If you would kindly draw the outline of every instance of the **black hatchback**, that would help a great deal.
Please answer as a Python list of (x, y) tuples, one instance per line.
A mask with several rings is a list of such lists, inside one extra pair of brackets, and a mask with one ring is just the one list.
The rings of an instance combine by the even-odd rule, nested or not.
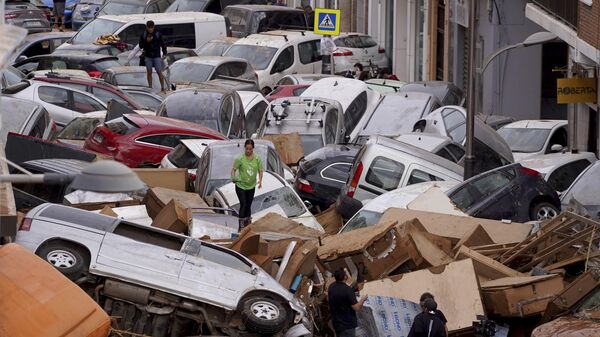
[(346, 145), (330, 144), (317, 150), (308, 155), (300, 161), (299, 166), (294, 185), (294, 188), (302, 200), (309, 201), (314, 207), (318, 207), (321, 211), (326, 209), (335, 202), (348, 177), (356, 155), (361, 147), (356, 145)]
[(33, 71), (42, 70), (47, 70), (70, 69), (86, 71), (91, 77), (100, 77), (103, 71), (109, 68), (120, 66), (116, 57), (100, 54), (74, 53), (55, 53), (48, 55), (40, 55), (31, 57), (23, 61), (15, 63), (14, 67), (26, 74)]
[(524, 167), (517, 163), (501, 167), (478, 175), (458, 185), (446, 193), (456, 206), (464, 212), (475, 217), (500, 220), (506, 219), (518, 222), (523, 222), (548, 219), (556, 216), (561, 208), (560, 200), (556, 191), (545, 181), (540, 173), (534, 170)]

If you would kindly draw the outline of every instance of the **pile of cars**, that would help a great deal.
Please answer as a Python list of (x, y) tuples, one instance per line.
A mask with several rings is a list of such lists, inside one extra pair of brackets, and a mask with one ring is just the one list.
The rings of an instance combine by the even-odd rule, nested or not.
[[(474, 134), (475, 176), (464, 178), (467, 113), (464, 93), (452, 83), (437, 81), (407, 83), (374, 79), (365, 82), (343, 76), (359, 61), (375, 73), (389, 65), (385, 52), (368, 34), (344, 33), (334, 38), (334, 74), (321, 74), (320, 36), (312, 33), (303, 10), (261, 4), (233, 4), (221, 9), (221, 1), (157, 0), (82, 0), (71, 7), (74, 32), (48, 33), (50, 25), (43, 11), (28, 2), (6, 2), (6, 20), (32, 32), (13, 55), (13, 65), (1, 71), (0, 142), (3, 147), (17, 136), (53, 149), (46, 155), (18, 163), (23, 169), (37, 173), (78, 175), (89, 166), (88, 160), (111, 159), (142, 172), (185, 171), (186, 182), (181, 192), (194, 195), (199, 208), (213, 216), (202, 220), (230, 241), (243, 234), (230, 226), (240, 206), (230, 174), (234, 160), (242, 154), (245, 140), (251, 137), (265, 169), (262, 188), (256, 190), (251, 210), (254, 222), (274, 213), (297, 224), (307, 233), (323, 235), (330, 229), (319, 218), (327, 212), (337, 212), (344, 223), (338, 230), (341, 234), (377, 225), (388, 208), (408, 209), (411, 203), (435, 189), (445, 202), (428, 205), (429, 211), (511, 222), (537, 222), (554, 218), (569, 207), (596, 219), (600, 218), (600, 201), (597, 197), (599, 167), (596, 154), (569, 149), (567, 121), (507, 120), (476, 116)], [(122, 214), (114, 217), (68, 206), (67, 194), (78, 192), (65, 185), (50, 189), (43, 185), (14, 185), (17, 207), (27, 211), (15, 241), (46, 260), (70, 279), (79, 283), (110, 315), (127, 317), (116, 328), (134, 333), (154, 335), (192, 335), (208, 331), (211, 335), (276, 334), (293, 337), (312, 335), (315, 324), (307, 307), (262, 266), (220, 243), (192, 237), (193, 232), (175, 232), (143, 224)], [(152, 73), (153, 88), (148, 86), (146, 68), (140, 65), (140, 52), (136, 47), (147, 20), (153, 20), (168, 45), (164, 73), (170, 90), (162, 92), (157, 72)], [(119, 43), (101, 43), (99, 36), (117, 35)]]

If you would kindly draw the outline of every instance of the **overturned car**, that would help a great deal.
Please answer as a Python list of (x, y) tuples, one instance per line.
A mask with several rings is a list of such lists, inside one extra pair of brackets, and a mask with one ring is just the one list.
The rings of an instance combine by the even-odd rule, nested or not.
[(269, 275), (248, 259), (229, 249), (157, 228), (141, 225), (79, 209), (53, 204), (43, 204), (29, 211), (18, 232), (16, 242), (40, 256), (84, 289), (113, 317), (119, 317), (113, 323), (113, 328), (119, 331), (155, 336), (182, 336), (213, 335), (246, 336), (281, 333), (288, 337), (312, 336), (311, 329), (313, 324), (303, 304)]

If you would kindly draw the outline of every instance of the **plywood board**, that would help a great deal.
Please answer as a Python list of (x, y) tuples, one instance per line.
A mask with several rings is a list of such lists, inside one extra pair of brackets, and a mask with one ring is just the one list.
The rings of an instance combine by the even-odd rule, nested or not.
[(471, 327), (477, 315), (484, 315), (484, 309), (479, 290), (479, 286), (473, 263), (470, 259), (454, 262), (447, 265), (422, 270), (397, 276), (392, 279), (388, 278), (365, 283), (360, 294), (396, 297), (418, 303), (422, 293), (429, 292), (434, 295), (439, 309), (444, 313), (448, 320), (448, 330), (452, 332)]
[(449, 263), (455, 261), (450, 257), (443, 251), (439, 248), (425, 236), (423, 232), (417, 231), (412, 231), (410, 234), (410, 239), (414, 246), (416, 250), (425, 261), (431, 266), (436, 266)]
[(326, 237), (322, 239), (322, 244), (319, 248), (318, 253), (319, 259), (323, 261), (332, 260), (351, 254), (360, 252), (367, 247), (373, 242), (382, 237), (392, 228), (396, 226), (398, 223), (394, 221), (389, 222), (384, 222), (377, 225), (358, 229), (353, 231), (343, 233)]
[(481, 225), (477, 225), (466, 235), (457, 243), (456, 248), (457, 250), (462, 246), (470, 247), (488, 245), (494, 243), (492, 239)]
[[(256, 233), (279, 233), (284, 234), (287, 238), (295, 236), (306, 238), (316, 238), (323, 235), (323, 233), (314, 229), (304, 226), (299, 223), (276, 213), (269, 213), (252, 223), (249, 227)], [(262, 238), (265, 238), (264, 234)]]
[(407, 209), (414, 210), (434, 212), (466, 217), (467, 215), (455, 206), (445, 193), (438, 187), (434, 185), (416, 198), (407, 205)]
[(266, 135), (261, 138), (267, 140), (273, 143), (283, 162), (289, 165), (297, 165), (300, 160), (304, 155), (303, 145), (302, 144), (299, 133), (295, 132), (294, 133), (284, 134)]
[(389, 208), (380, 219), (380, 223), (392, 221), (396, 221), (400, 223), (416, 218), (426, 229), (430, 233), (453, 239), (457, 242), (473, 230), (477, 225), (481, 225), (495, 243), (509, 243), (520, 242), (527, 238), (531, 231), (532, 225), (519, 223), (505, 223), (500, 221), (470, 217), (466, 217), (421, 211), (393, 208)]
[(153, 168), (135, 168), (133, 170), (138, 176), (149, 188), (160, 187), (186, 192), (188, 185), (188, 173), (186, 168), (163, 168), (159, 169)]
[(472, 259), (474, 264), (477, 275), (492, 280), (508, 277), (519, 277), (525, 275), (496, 261), (462, 245), (456, 255), (456, 259)]

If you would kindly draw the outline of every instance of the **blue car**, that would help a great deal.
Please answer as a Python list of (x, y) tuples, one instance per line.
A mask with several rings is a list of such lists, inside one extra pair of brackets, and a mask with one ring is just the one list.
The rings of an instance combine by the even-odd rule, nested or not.
[[(80, 0), (66, 0), (65, 5), (65, 25), (70, 25), (72, 22), (72, 15), (74, 7), (76, 6), (79, 1)], [(54, 6), (53, 1), (54, 0), (42, 0), (46, 6), (52, 10)]]
[(86, 23), (91, 20), (95, 18), (98, 12), (105, 2), (105, 0), (80, 0), (73, 10), (72, 23), (72, 30), (78, 30)]

